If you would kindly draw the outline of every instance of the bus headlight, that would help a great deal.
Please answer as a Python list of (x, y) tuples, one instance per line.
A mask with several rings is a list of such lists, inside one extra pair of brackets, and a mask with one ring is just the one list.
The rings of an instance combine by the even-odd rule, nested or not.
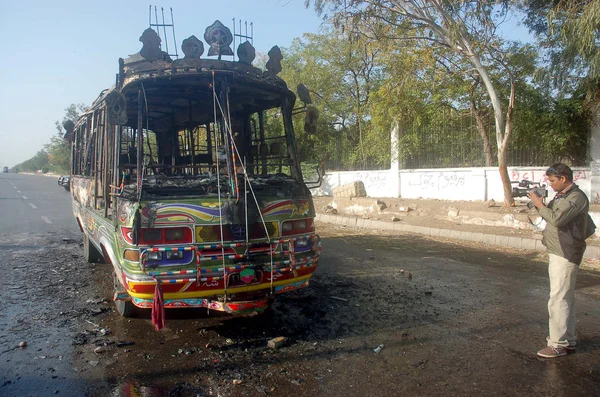
[(172, 260), (183, 259), (184, 255), (184, 252), (182, 251), (166, 251), (166, 259), (168, 260)]
[(160, 252), (151, 252), (147, 253), (147, 260), (154, 261), (158, 261), (162, 259), (162, 256)]

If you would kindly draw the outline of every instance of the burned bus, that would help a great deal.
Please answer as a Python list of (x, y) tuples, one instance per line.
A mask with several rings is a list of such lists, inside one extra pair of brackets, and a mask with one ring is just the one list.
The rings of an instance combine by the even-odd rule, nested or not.
[(217, 21), (203, 35), (210, 47), (207, 58), (201, 58), (205, 46), (194, 35), (183, 41), (181, 48), (185, 56), (174, 60), (160, 48), (160, 36), (148, 28), (140, 38), (143, 46), (138, 54), (120, 60), (115, 86), (102, 92), (92, 105), (69, 130), (72, 152), (71, 191), (74, 215), (83, 234), (83, 251), (87, 262), (103, 261), (113, 266), (115, 283), (114, 299), (119, 314), (129, 316), (134, 308), (150, 308), (154, 311), (172, 308), (205, 308), (232, 313), (244, 313), (265, 310), (276, 295), (307, 286), (318, 264), (320, 241), (314, 226), (315, 211), (309, 189), (304, 181), (295, 143), (292, 116), (306, 106), (294, 108), (296, 97), (279, 76), (282, 57), (278, 47), (271, 49), (265, 72), (251, 65), (256, 52), (248, 41), (237, 48), (238, 60), (223, 60), (223, 56), (232, 55), (230, 30)]

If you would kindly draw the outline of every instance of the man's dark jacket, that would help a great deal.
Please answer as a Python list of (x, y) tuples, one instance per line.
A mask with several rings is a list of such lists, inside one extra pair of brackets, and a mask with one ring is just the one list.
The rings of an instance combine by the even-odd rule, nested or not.
[(577, 185), (573, 185), (566, 193), (559, 192), (548, 204), (546, 207), (538, 208), (538, 213), (547, 223), (546, 227), (543, 233), (543, 243), (547, 248), (548, 253), (556, 255), (565, 258), (570, 262), (578, 265), (581, 263), (586, 246), (585, 241), (589, 207), (589, 201), (586, 195)]

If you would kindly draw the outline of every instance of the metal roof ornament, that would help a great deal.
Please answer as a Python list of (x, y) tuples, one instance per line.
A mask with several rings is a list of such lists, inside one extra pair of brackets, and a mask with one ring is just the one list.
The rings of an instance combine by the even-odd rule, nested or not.
[(139, 39), (143, 44), (140, 54), (145, 60), (149, 61), (170, 59), (170, 57), (160, 49), (161, 40), (157, 33), (153, 29), (149, 28), (144, 31), (142, 35)]
[(309, 90), (308, 89), (304, 84), (298, 84), (297, 89), (297, 93), (299, 98), (303, 103), (307, 104), (311, 104), (313, 102), (312, 101)]
[(276, 75), (282, 71), (281, 61), (283, 58), (280, 48), (274, 45), (268, 53), (269, 59), (266, 64), (266, 67), (269, 72)]
[(126, 100), (124, 96), (121, 92), (114, 90), (109, 93), (106, 98), (106, 101), (108, 113), (108, 120), (111, 124), (118, 125), (123, 125), (127, 124), (128, 119), (127, 112), (127, 104)]
[(237, 54), (239, 59), (239, 62), (244, 64), (251, 65), (253, 60), (255, 59), (256, 53), (254, 48), (249, 41), (245, 41), (245, 42), (239, 45), (237, 50)]
[(203, 42), (193, 35), (183, 41), (181, 47), (184, 54), (184, 59), (199, 59), (204, 51), (204, 47)]
[(222, 55), (229, 55), (233, 56), (234, 54), (230, 46), (233, 40), (233, 37), (230, 30), (219, 21), (217, 20), (210, 26), (206, 30), (203, 37), (210, 46), (208, 56), (218, 56), (220, 60)]

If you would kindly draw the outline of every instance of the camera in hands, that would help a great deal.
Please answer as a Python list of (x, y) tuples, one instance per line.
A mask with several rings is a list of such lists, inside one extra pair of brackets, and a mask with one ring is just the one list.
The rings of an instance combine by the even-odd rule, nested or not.
[[(527, 197), (529, 192), (532, 192), (538, 196), (544, 198), (548, 197), (548, 192), (545, 185), (543, 185), (539, 182), (535, 182), (527, 180), (523, 180), (521, 181), (511, 181), (511, 184), (518, 184), (517, 187), (512, 187), (512, 197)], [(531, 201), (526, 205), (530, 209), (534, 207), (533, 203)]]

